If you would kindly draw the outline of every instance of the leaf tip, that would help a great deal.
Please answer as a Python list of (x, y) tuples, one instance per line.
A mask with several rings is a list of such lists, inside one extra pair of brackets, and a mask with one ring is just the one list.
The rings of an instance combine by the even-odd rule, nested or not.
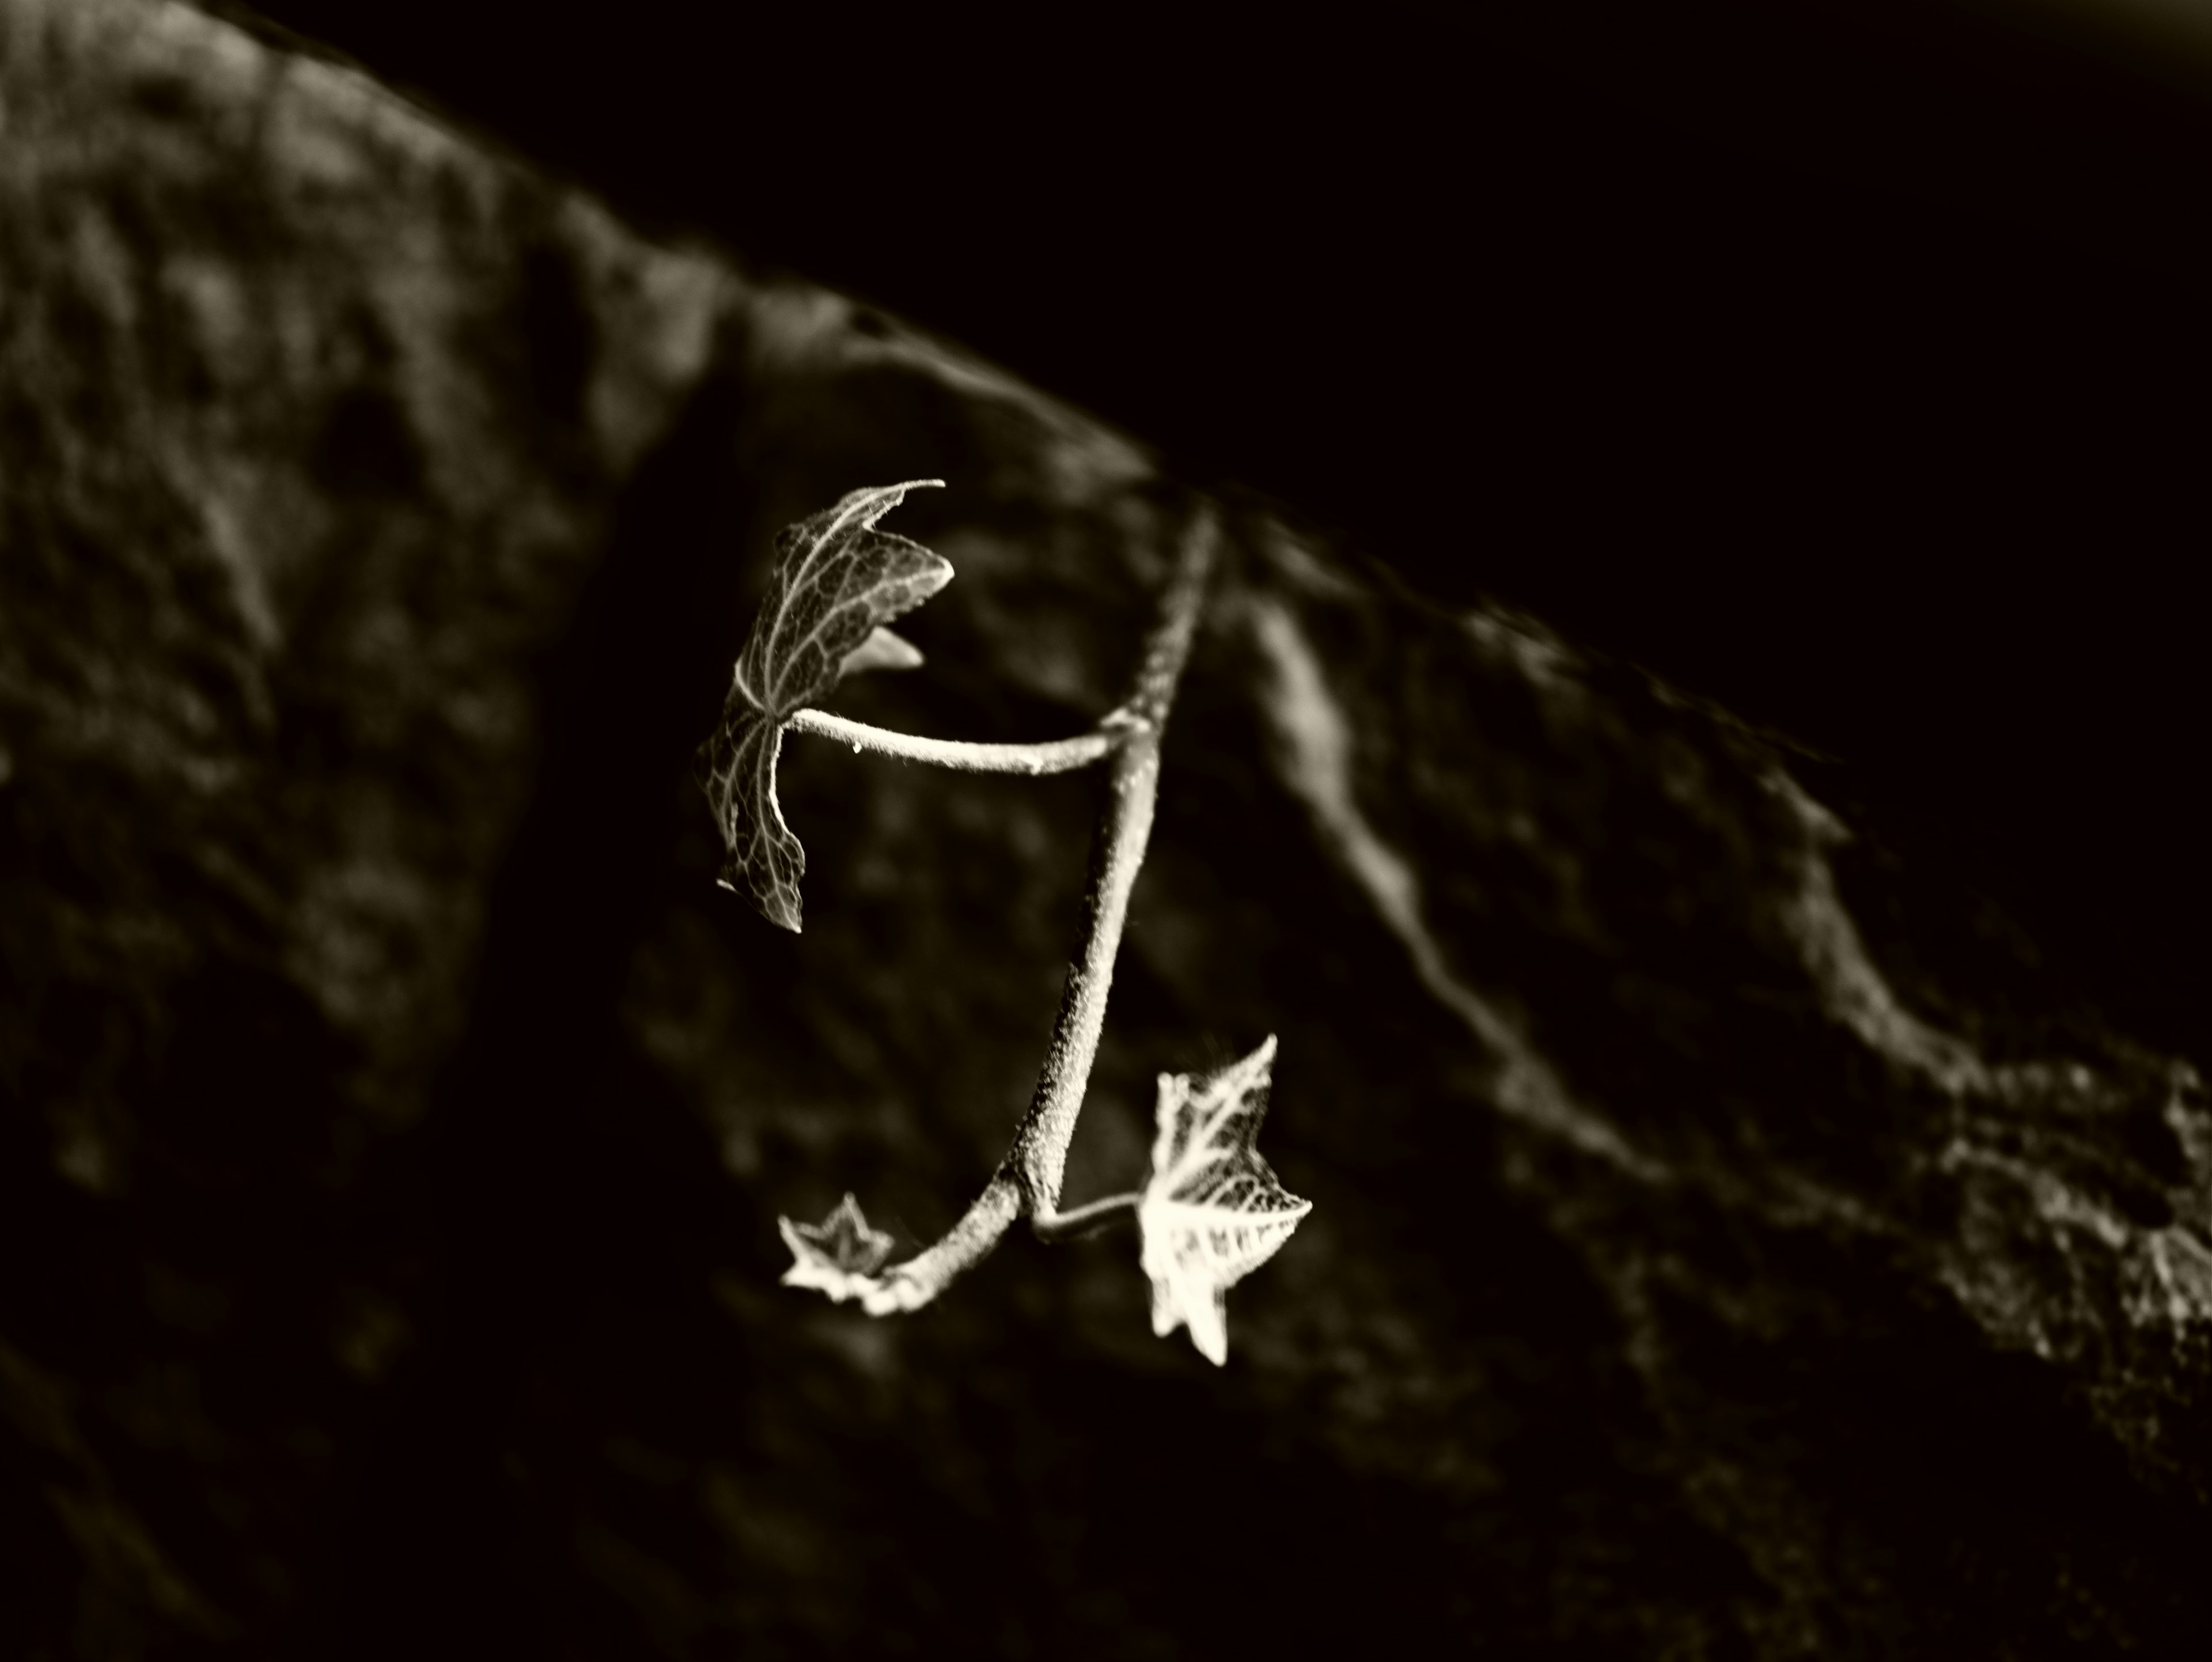
[(919, 667), (926, 661), (920, 649), (890, 630), (879, 624), (842, 661), (837, 673), (840, 679), (873, 669), (907, 670)]
[(733, 855), (727, 860), (716, 879), (717, 886), (746, 898), (758, 914), (773, 925), (795, 934), (802, 933), (802, 902), (795, 884), (764, 880)]

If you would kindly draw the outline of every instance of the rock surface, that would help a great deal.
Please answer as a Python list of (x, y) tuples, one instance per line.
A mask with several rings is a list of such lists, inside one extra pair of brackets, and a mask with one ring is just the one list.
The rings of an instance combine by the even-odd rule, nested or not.
[(2212, 1634), (2212, 1111), (2191, 1062), (2135, 1045), (1958, 874), (1894, 844), (1837, 767), (1502, 610), (1443, 611), (1260, 500), (1224, 502), (1230, 554), (1169, 734), (1162, 801), (1069, 1182), (1072, 1203), (1132, 1184), (1149, 1143), (1152, 1081), (1281, 1040), (1266, 1153), (1313, 1214), (1231, 1301), (1228, 1367), (1152, 1337), (1133, 1237), (1007, 1245), (933, 1307), (884, 1322), (781, 1288), (777, 1215), (819, 1216), (848, 1189), (909, 1250), (948, 1225), (990, 1170), (1034, 1081), (1073, 939), (1096, 782), (953, 776), (790, 740), (782, 801), (809, 853), (805, 934), (782, 935), (713, 885), (720, 850), (686, 764), (713, 722), (775, 531), (859, 485), (941, 476), (887, 522), (949, 557), (956, 581), (902, 626), (928, 663), (841, 690), (842, 714), (945, 737), (1054, 738), (1115, 704), (1191, 497), (1134, 445), (921, 332), (708, 249), (670, 250), (337, 66), (270, 49), (194, 10), (126, 0), (0, 0), (0, 1544), (17, 1585), (0, 1605), (0, 1647), (24, 1657), (897, 1654), (1129, 1658), (1408, 1647), (1561, 1655), (2199, 1656)]

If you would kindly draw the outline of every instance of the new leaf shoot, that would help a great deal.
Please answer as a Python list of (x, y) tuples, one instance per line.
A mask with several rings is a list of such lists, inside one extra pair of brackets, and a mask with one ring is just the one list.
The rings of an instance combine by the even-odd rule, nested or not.
[(787, 1218), (779, 1218), (779, 1228), (795, 1260), (781, 1278), (783, 1285), (819, 1289), (836, 1301), (864, 1297), (878, 1287), (873, 1276), (892, 1249), (893, 1237), (870, 1226), (851, 1192), (820, 1224), (794, 1224)]

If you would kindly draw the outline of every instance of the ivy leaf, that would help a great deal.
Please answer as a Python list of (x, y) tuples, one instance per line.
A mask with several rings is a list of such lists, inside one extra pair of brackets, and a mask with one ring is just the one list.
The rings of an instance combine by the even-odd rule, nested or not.
[(736, 666), (719, 727), (697, 752), (694, 769), (723, 834), (726, 855), (718, 881), (745, 897), (771, 922), (796, 934), (800, 928), (805, 850), (784, 820), (775, 786), (783, 722), (823, 696), (848, 672), (874, 667), (909, 667), (921, 661), (920, 652), (880, 625), (920, 605), (950, 581), (953, 569), (941, 557), (907, 538), (875, 530), (876, 522), (915, 488), (941, 486), (941, 480), (926, 479), (853, 491), (830, 508), (783, 529), (775, 539), (776, 563), (762, 607)]
[(819, 1225), (793, 1224), (787, 1217), (779, 1217), (779, 1229), (795, 1261), (781, 1277), (782, 1285), (821, 1289), (835, 1301), (863, 1297), (878, 1285), (873, 1277), (893, 1247), (892, 1236), (872, 1228), (849, 1191), (840, 1204)]
[(1226, 1364), (1225, 1291), (1279, 1251), (1312, 1205), (1286, 1192), (1253, 1145), (1267, 1108), (1276, 1040), (1273, 1034), (1249, 1056), (1207, 1075), (1160, 1075), (1151, 1177), (1138, 1205), (1144, 1270), (1152, 1282), (1152, 1328), (1162, 1337), (1185, 1325), (1195, 1347), (1217, 1365)]

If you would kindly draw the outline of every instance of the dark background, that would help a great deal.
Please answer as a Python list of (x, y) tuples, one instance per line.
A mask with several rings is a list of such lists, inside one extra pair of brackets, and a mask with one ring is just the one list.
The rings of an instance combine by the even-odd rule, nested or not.
[[(507, 590), (462, 569), (407, 457), (298, 424), (340, 503), (362, 505), (290, 638), (275, 739), (237, 724), (252, 788), (179, 799), (157, 720), (119, 726), (81, 768), (27, 748), (10, 788), (0, 966), (12, 1154), (0, 1160), (9, 1368), (37, 1416), (0, 1454), (0, 1621), (124, 1655), (148, 1578), (137, 1543), (173, 1543), (226, 1609), (259, 1604), (265, 1653), (497, 1655), (568, 1621), (571, 1643), (627, 1654), (704, 1610), (772, 1646), (873, 1635), (899, 1610), (973, 1648), (1116, 1654), (1432, 1640), (1435, 1622), (1557, 1653), (2204, 1653), (2201, 1352), (2176, 1318), (2146, 1324), (2117, 1236), (2200, 1219), (2200, 1120), (2162, 1058), (2111, 1061), (1957, 886), (1996, 889), (2124, 1030), (2212, 1064), (2197, 803), (2195, 408), (2209, 262), (2200, 229), (2212, 116), (2179, 50), (2097, 35), (2054, 13), (1912, 5), (1482, 9), (1270, 26), (1267, 33), (1122, 11), (1012, 34), (645, 0), (581, 18), (437, 5), (278, 4), (385, 79), (600, 192), (645, 228), (692, 234), (875, 299), (1163, 446), (1201, 480), (1244, 480), (1383, 553), (1438, 594), (1488, 592), (1846, 758), (1797, 770), (1822, 799), (1918, 837), (1895, 867), (1863, 851), (1830, 863), (1885, 972), (1929, 1020), (1996, 1056), (2087, 1056), (2110, 1090), (1937, 1096), (1832, 1023), (1765, 948), (1802, 869), (1717, 737), (1605, 679), (1561, 704), (1412, 608), (1313, 632), (1376, 749), (1404, 758), (1374, 813), (1421, 852), (1431, 926), (1474, 985), (1512, 988), (1574, 1084), (1690, 1179), (1663, 1190), (1565, 1151), (1523, 1161), (1487, 1101), (1462, 1023), (1314, 838), (1249, 835), (1304, 811), (1260, 766), (1266, 735), (1218, 657), (1186, 691), (1147, 882), (1087, 1131), (1102, 1188), (1138, 1168), (1153, 1067), (1216, 1038), (1301, 1036), (1268, 1127), (1314, 1222), (1240, 1306), (1239, 1357), (1219, 1372), (1148, 1333), (1127, 1234), (1048, 1255), (1015, 1241), (926, 1323), (863, 1322), (776, 1288), (785, 1208), (820, 1215), (848, 1184), (917, 1245), (995, 1154), (1051, 1003), (1078, 868), (1052, 853), (1080, 835), (1083, 800), (904, 770), (784, 776), (823, 902), (804, 956), (712, 888), (712, 828), (681, 773), (735, 651), (739, 553), (942, 412), (941, 467), (973, 478), (999, 453), (988, 423), (848, 376), (819, 398), (714, 380), (623, 492), (574, 637), (529, 684), (543, 691), (544, 762), (494, 884), (465, 1036), (417, 1129), (329, 1176), (361, 1026), (336, 1023), (287, 952), (319, 916), (294, 903), (376, 849), (370, 870), (465, 895), (490, 857), (491, 754), (440, 717), (453, 662), (496, 659)], [(52, 495), (82, 542), (54, 592), (51, 657), (152, 655), (157, 691), (200, 672), (164, 569), (191, 522), (134, 490), (88, 508), (74, 477)], [(994, 731), (966, 718), (1056, 715), (996, 630), (1127, 642), (1113, 589), (1030, 584), (1015, 549), (995, 613), (926, 608), (933, 731)], [(552, 419), (589, 332), (494, 257), (482, 277), (492, 381)], [(146, 1178), (134, 1195), (89, 1194), (54, 1159), (39, 1111), (82, 1096)], [(1907, 1196), (1902, 1250), (1760, 1196)], [(386, 598), (452, 652), (395, 653), (371, 627)], [(399, 407), (374, 372), (313, 381), (343, 411)], [(1188, 1554), (1162, 1498), (1215, 1489)], [(43, 1485), (117, 1508), (82, 1527)], [(894, 893), (859, 875), (887, 849), (908, 873)]]
[(2203, 404), (2212, 370), (2212, 47), (2131, 22), (2160, 9), (2039, 0), (1364, 5), (1207, 21), (1133, 8), (981, 18), (635, 0), (613, 9), (498, 9), (437, 0), (271, 0), (263, 12), (595, 190), (651, 230), (695, 233), (854, 293), (960, 341), (1153, 443), (1195, 478), (1243, 480), (1342, 529), (1440, 595), (1493, 594), (1844, 759), (1851, 782), (2027, 921), (2140, 1037), (2192, 1049), (2212, 986), (2198, 947), (2212, 922), (2200, 787), (2198, 568), (2206, 533)]

